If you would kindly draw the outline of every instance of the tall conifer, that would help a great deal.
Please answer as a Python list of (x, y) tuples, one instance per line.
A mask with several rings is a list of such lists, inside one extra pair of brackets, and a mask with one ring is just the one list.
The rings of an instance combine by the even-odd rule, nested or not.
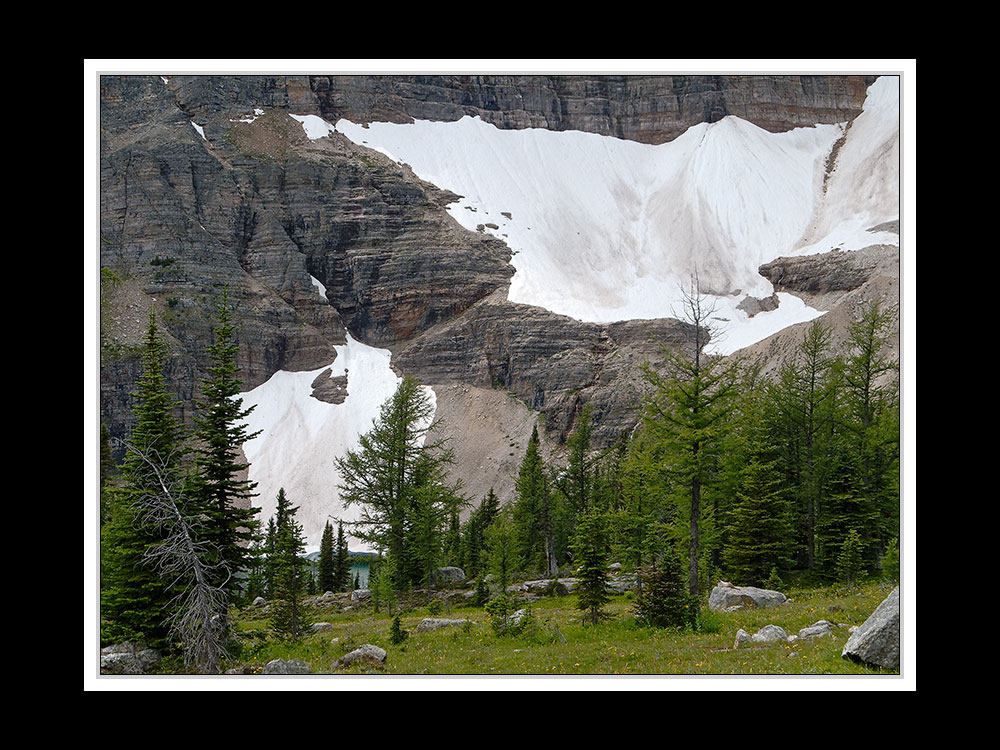
[(146, 527), (137, 508), (138, 495), (159, 492), (159, 485), (141, 456), (155, 457), (164, 473), (175, 479), (179, 476), (183, 445), (183, 431), (175, 413), (177, 402), (168, 392), (164, 372), (166, 352), (156, 321), (155, 311), (151, 307), (143, 351), (143, 370), (135, 395), (135, 419), (122, 468), (122, 488), (109, 494), (110, 520), (102, 531), (101, 551), (103, 591), (101, 595), (102, 641), (140, 640), (154, 647), (166, 647), (169, 641), (169, 627), (167, 620), (172, 595), (167, 583), (161, 580), (148, 561), (149, 549), (163, 540), (163, 529)]
[(239, 348), (228, 295), (225, 290), (217, 307), (218, 321), (214, 330), (215, 340), (208, 350), (210, 361), (207, 377), (202, 380), (202, 393), (196, 418), (197, 438), (193, 494), (199, 505), (199, 511), (210, 519), (208, 531), (209, 539), (218, 550), (219, 560), (230, 572), (229, 581), (222, 583), (228, 592), (236, 592), (238, 583), (238, 574), (249, 566), (257, 510), (251, 502), (256, 484), (243, 478), (248, 466), (240, 457), (241, 446), (257, 435), (248, 433), (245, 420), (254, 408), (244, 409), (242, 399), (238, 397), (241, 390), (237, 361)]

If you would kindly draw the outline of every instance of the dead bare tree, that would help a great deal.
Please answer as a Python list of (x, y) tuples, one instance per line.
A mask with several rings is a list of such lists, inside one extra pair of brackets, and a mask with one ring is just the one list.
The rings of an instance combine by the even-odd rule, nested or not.
[(202, 518), (183, 513), (184, 499), (178, 481), (164, 469), (170, 464), (154, 450), (144, 452), (130, 444), (128, 448), (148, 470), (144, 491), (136, 493), (135, 506), (139, 523), (163, 531), (162, 541), (147, 550), (146, 557), (171, 588), (179, 592), (172, 601), (172, 612), (167, 619), (184, 648), (185, 664), (208, 674), (217, 673), (220, 661), (226, 657), (228, 599), (223, 589), (231, 574), (225, 566), (208, 561), (219, 558), (201, 533)]

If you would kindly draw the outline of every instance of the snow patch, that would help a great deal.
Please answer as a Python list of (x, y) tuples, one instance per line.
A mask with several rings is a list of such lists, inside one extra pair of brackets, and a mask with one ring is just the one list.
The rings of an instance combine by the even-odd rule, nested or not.
[(314, 115), (299, 115), (291, 114), (290, 116), (297, 121), (302, 124), (305, 133), (310, 140), (314, 140), (326, 137), (337, 130), (335, 127), (318, 116)]
[[(249, 479), (257, 483), (255, 505), (262, 510), (259, 517), (264, 525), (275, 511), (277, 491), (283, 487), (292, 505), (300, 507), (296, 518), (302, 525), (308, 548), (318, 547), (327, 520), (357, 520), (360, 510), (356, 507), (345, 510), (340, 502), (338, 485), (341, 480), (334, 465), (335, 458), (358, 448), (360, 436), (371, 429), (383, 403), (393, 395), (401, 379), (390, 368), (391, 352), (362, 344), (348, 334), (346, 345), (335, 347), (338, 356), (331, 365), (304, 372), (277, 371), (267, 382), (242, 395), (244, 407), (256, 407), (247, 419), (247, 428), (250, 433), (260, 430), (261, 434), (244, 444), (244, 451), (250, 465)], [(347, 397), (342, 404), (329, 404), (312, 397), (312, 382), (329, 367), (332, 377), (347, 375)], [(436, 397), (431, 387), (424, 388), (435, 407)]]
[(193, 121), (190, 122), (192, 126), (201, 136), (206, 142), (208, 140), (205, 135), (203, 128)]
[(318, 291), (319, 295), (324, 302), (328, 302), (326, 287), (319, 280), (314, 277), (310, 275), (310, 278), (313, 285)]
[(260, 116), (264, 114), (264, 110), (256, 107), (253, 111), (253, 115), (248, 115), (242, 118), (236, 119), (230, 119), (230, 122), (252, 123)]

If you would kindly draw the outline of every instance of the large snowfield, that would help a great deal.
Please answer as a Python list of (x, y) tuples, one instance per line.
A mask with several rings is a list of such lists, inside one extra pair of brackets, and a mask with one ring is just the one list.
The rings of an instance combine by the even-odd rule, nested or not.
[[(882, 77), (870, 87), (863, 112), (850, 124), (822, 125), (773, 134), (734, 116), (693, 127), (672, 142), (653, 146), (578, 131), (502, 130), (471, 116), (455, 122), (373, 123), (366, 127), (342, 120), (332, 125), (313, 115), (295, 116), (311, 139), (329, 137), (334, 131), (410, 166), (419, 178), (463, 197), (447, 209), (463, 227), (492, 233), (511, 247), (515, 271), (508, 298), (592, 323), (683, 316), (683, 296), (696, 277), (723, 331), (712, 351), (728, 355), (786, 327), (822, 315), (791, 295), (779, 294), (779, 308), (750, 317), (736, 307), (748, 294), (761, 299), (774, 293), (770, 283), (756, 272), (759, 266), (778, 257), (898, 243), (898, 234), (867, 230), (899, 219), (899, 98), (897, 77)], [(321, 371), (277, 374), (242, 398), (256, 407), (248, 426), (263, 433), (245, 446), (252, 480), (257, 482), (263, 522), (273, 513), (278, 487), (284, 486), (302, 521), (310, 549), (316, 549), (327, 517), (356, 519), (358, 510), (341, 508), (333, 459), (355, 445), (399, 382), (389, 365), (389, 354), (349, 338), (332, 365), (334, 375), (348, 373), (348, 398), (338, 406), (311, 398), (311, 382)], [(827, 159), (837, 145), (837, 167), (824, 183)]]

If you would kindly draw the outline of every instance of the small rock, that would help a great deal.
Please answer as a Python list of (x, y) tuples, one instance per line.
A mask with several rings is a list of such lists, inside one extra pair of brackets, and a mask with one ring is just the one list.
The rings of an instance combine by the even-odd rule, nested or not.
[(787, 641), (788, 635), (780, 626), (771, 624), (764, 627), (752, 636), (752, 641), (756, 643), (765, 643), (781, 641)]
[(751, 641), (752, 637), (749, 633), (741, 628), (737, 631), (735, 640), (734, 644), (734, 648), (736, 648), (743, 644)]
[(371, 598), (371, 594), (370, 590), (366, 589), (358, 589), (351, 592), (351, 601), (354, 602), (366, 601)]
[(803, 639), (810, 638), (816, 638), (832, 634), (833, 624), (826, 620), (820, 620), (811, 626), (800, 629), (798, 636)]
[(259, 596), (254, 599), (251, 606), (258, 606), (265, 605), (267, 602), (263, 597)]
[(333, 624), (329, 622), (316, 622), (311, 625), (309, 632), (313, 634), (333, 629)]

